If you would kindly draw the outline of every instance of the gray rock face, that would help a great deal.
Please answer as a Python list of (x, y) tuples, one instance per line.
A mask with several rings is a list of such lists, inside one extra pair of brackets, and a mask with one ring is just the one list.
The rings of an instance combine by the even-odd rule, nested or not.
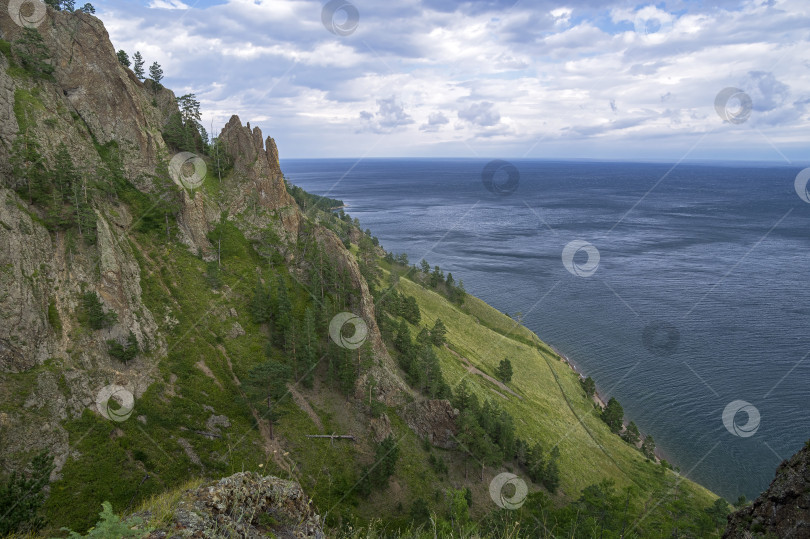
[(459, 413), (446, 399), (438, 400), (434, 399), (412, 403), (406, 407), (403, 416), (409, 427), (422, 438), (427, 440), (435, 446), (447, 449), (455, 448), (456, 444), (455, 439), (458, 429), (456, 422)]
[(49, 328), (47, 317), (48, 299), (48, 280), (54, 272), (51, 239), (47, 231), (20, 208), (21, 202), (14, 192), (0, 188), (0, 372), (20, 372), (28, 370), (47, 359), (56, 349), (53, 335)]
[(90, 130), (99, 144), (115, 141), (119, 147), (125, 168), (132, 177), (152, 173), (160, 153), (166, 150), (160, 132), (164, 122), (163, 113), (151, 103), (154, 98), (132, 72), (120, 65), (108, 34), (101, 21), (90, 14), (58, 12), (49, 9), (47, 19), (40, 25), (39, 29), (53, 54), (54, 75), (58, 86), (70, 105)]
[(360, 291), (359, 300), (352, 307), (353, 312), (364, 320), (368, 329), (368, 339), (377, 361), (358, 380), (356, 386), (356, 397), (362, 400), (367, 380), (373, 376), (378, 399), (390, 406), (395, 406), (404, 402), (405, 395), (412, 392), (398, 375), (396, 364), (387, 352), (376, 322), (374, 299), (354, 257), (346, 249), (335, 233), (319, 225), (315, 229), (315, 238), (338, 270), (348, 274), (352, 287)]
[[(148, 535), (148, 539), (191, 537), (236, 537), (248, 539), (271, 538), (324, 538), (320, 516), (312, 509), (310, 500), (296, 482), (283, 480), (272, 476), (264, 476), (251, 472), (242, 472), (185, 492), (173, 508), (171, 522)], [(147, 520), (152, 515), (144, 513), (137, 515)]]
[(760, 495), (752, 504), (728, 516), (728, 525), (723, 537), (729, 539), (744, 539), (758, 537), (801, 538), (810, 537), (810, 444), (806, 444), (804, 448), (790, 458), (782, 462), (776, 471), (776, 476), (767, 490)]
[(245, 195), (252, 194), (256, 196), (256, 202), (262, 207), (273, 210), (295, 204), (292, 197), (288, 194), (284, 185), (278, 158), (278, 151), (273, 138), (267, 137), (265, 146), (260, 128), (254, 127), (251, 132), (250, 123), (243, 127), (238, 116), (233, 115), (221, 132), (220, 137), (229, 156), (233, 159), (235, 176), (239, 180), (249, 182), (249, 189), (242, 189)]

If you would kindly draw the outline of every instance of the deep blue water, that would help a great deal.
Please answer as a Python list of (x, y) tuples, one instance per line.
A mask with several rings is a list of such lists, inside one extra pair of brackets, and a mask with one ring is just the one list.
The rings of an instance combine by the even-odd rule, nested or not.
[[(729, 166), (530, 161), (511, 161), (521, 175), (515, 192), (501, 196), (484, 189), (481, 174), (488, 160), (366, 160), (283, 160), (281, 166), (289, 180), (311, 192), (339, 198), (348, 204), (348, 212), (376, 235), (387, 250), (407, 253), (412, 264), (423, 258), (462, 279), (468, 291), (507, 313), (523, 312), (525, 325), (574, 361), (584, 373), (593, 376), (602, 395), (615, 396), (644, 433), (652, 434), (667, 458), (686, 475), (731, 500), (743, 493), (750, 499), (767, 487), (780, 460), (791, 456), (810, 436), (810, 359), (802, 361), (810, 351), (810, 207), (796, 195), (793, 184), (800, 167)], [(599, 250), (600, 263), (591, 277), (575, 276), (564, 267), (561, 256), (566, 243), (583, 239)], [(760, 413), (759, 429), (751, 436), (735, 436), (724, 425), (721, 414), (735, 399), (751, 403)], [(657, 341), (648, 347), (643, 340), (645, 326)], [(581, 251), (573, 259), (582, 268), (587, 256)], [(736, 414), (737, 425), (746, 425), (747, 413)], [(495, 184), (506, 178), (501, 170)]]

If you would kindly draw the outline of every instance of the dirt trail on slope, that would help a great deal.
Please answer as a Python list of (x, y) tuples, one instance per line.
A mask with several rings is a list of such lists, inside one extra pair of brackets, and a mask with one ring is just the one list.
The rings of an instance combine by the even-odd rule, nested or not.
[(522, 401), (523, 397), (519, 395), (503, 383), (483, 372), (471, 364), (470, 360), (462, 356), (453, 350), (446, 344), (444, 346), (466, 366), (468, 372), (478, 375), (497, 386), (503, 391), (508, 393), (516, 397)]
[(324, 429), (321, 421), (306, 399), (297, 389), (294, 385), (288, 383), (287, 387), (296, 405), (310, 417), (320, 432), (323, 433)]

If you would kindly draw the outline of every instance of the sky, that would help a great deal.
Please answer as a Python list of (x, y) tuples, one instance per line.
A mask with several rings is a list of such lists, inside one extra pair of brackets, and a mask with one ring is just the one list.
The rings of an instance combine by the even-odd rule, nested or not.
[(141, 51), (148, 65), (157, 60), (165, 72), (164, 84), (177, 94), (194, 93), (202, 104), (204, 127), (215, 134), (235, 114), (275, 139), (283, 158), (438, 157), (485, 158), (668, 160), (762, 160), (790, 164), (810, 160), (808, 133), (810, 108), (810, 4), (807, 0), (681, 1), (650, 3), (586, 0), (565, 3), (540, 0), (130, 0), (97, 0), (94, 4), (117, 50)]

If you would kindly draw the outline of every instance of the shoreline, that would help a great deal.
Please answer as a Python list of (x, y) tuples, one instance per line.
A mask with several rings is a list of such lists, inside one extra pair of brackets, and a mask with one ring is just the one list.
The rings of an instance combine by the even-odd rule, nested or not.
[[(571, 370), (577, 374), (580, 380), (584, 380), (586, 377), (572, 360), (553, 345), (546, 343), (562, 360)], [(664, 458), (668, 455), (665, 450), (656, 444), (654, 451), (657, 464), (662, 460), (666, 460), (672, 466), (672, 461)], [(607, 405), (603, 397), (599, 393), (598, 387), (596, 389), (593, 398), (594, 403), (601, 407), (603, 411)], [(644, 433), (640, 432), (643, 440)], [(629, 419), (625, 425), (629, 424), (630, 420)]]
[[(580, 370), (578, 366), (567, 356), (554, 346), (549, 344), (548, 346), (561, 358), (563, 362), (567, 364), (569, 368), (579, 376), (580, 380), (584, 380), (586, 377)], [(599, 393), (598, 388), (597, 388), (594, 394), (593, 401), (603, 409), (607, 406), (606, 402)]]

